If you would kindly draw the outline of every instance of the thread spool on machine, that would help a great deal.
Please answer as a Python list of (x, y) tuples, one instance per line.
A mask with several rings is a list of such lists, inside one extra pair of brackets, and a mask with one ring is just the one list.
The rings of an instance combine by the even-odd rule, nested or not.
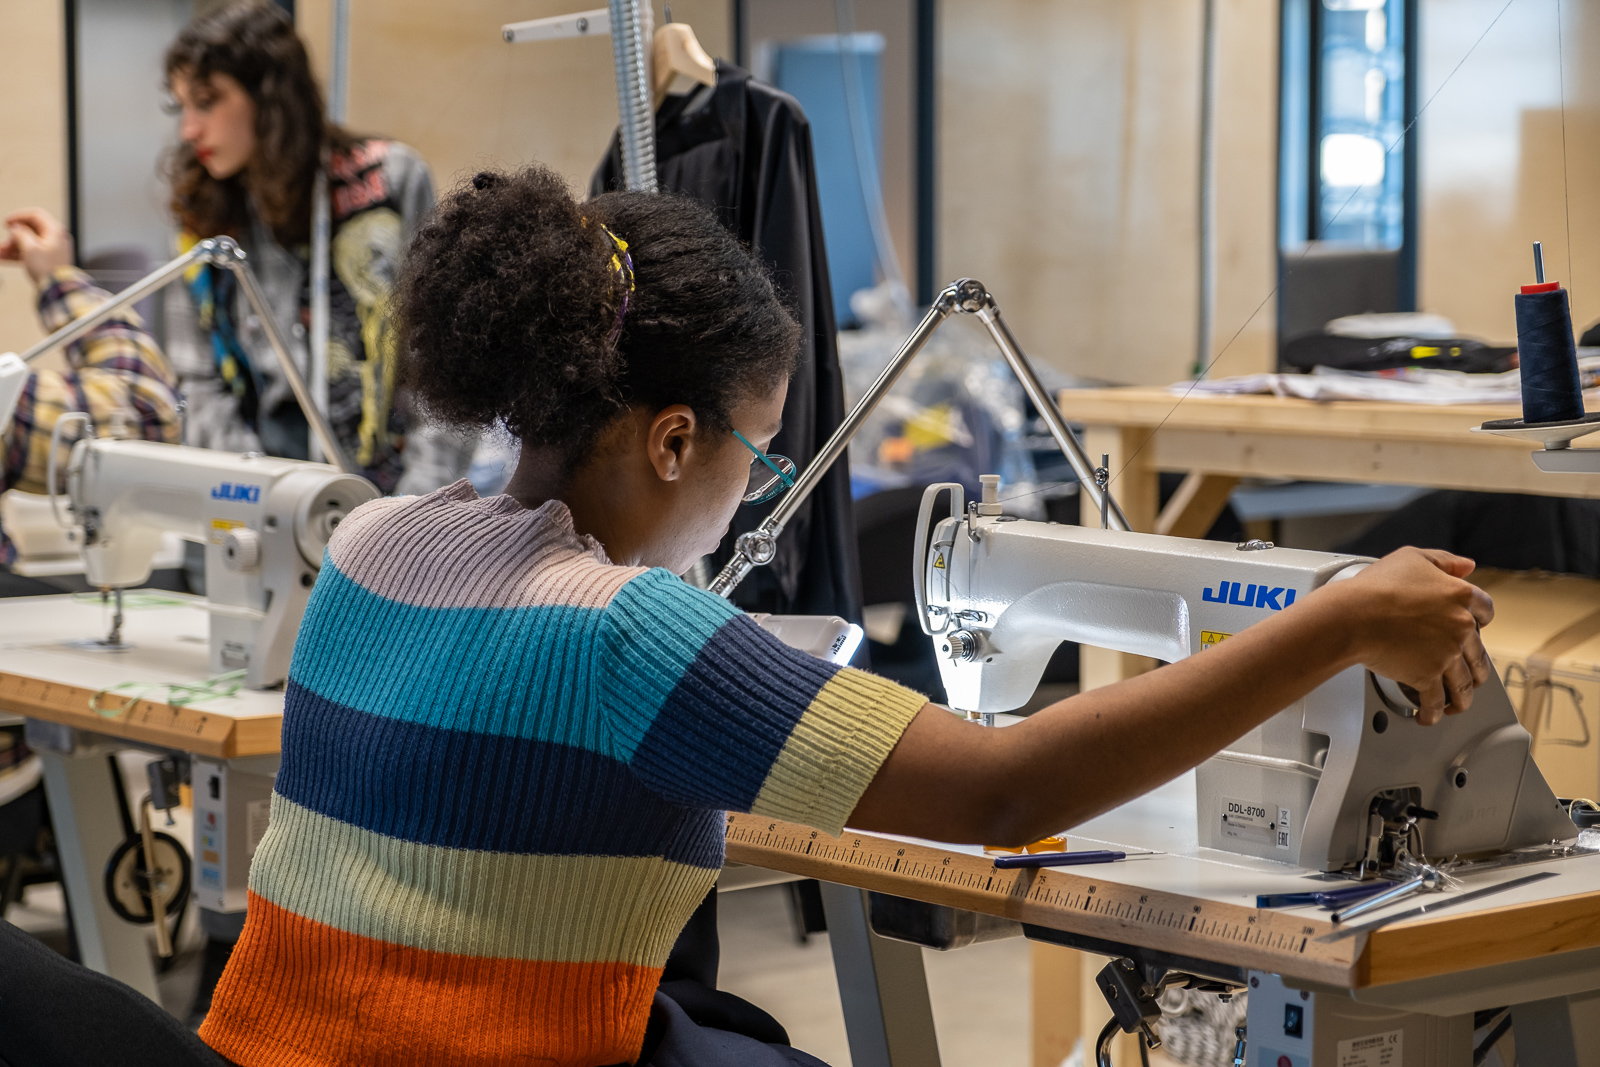
[(1487, 421), (1473, 431), (1542, 442), (1544, 451), (1534, 453), (1535, 462), (1544, 470), (1564, 470), (1568, 467), (1558, 461), (1547, 467), (1540, 457), (1555, 452), (1600, 454), (1600, 449), (1571, 450), (1570, 444), (1574, 439), (1600, 430), (1600, 412), (1585, 413), (1568, 293), (1557, 281), (1546, 281), (1541, 244), (1534, 242), (1535, 284), (1524, 285), (1515, 296), (1523, 418)]

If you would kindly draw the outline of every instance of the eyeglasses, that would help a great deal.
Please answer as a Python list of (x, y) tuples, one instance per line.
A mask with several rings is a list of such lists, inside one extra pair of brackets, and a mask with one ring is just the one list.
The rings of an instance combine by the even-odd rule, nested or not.
[(759, 504), (772, 500), (795, 484), (796, 465), (788, 457), (764, 453), (755, 446), (738, 431), (734, 430), (734, 434), (754, 455), (746, 491), (742, 497), (742, 504)]

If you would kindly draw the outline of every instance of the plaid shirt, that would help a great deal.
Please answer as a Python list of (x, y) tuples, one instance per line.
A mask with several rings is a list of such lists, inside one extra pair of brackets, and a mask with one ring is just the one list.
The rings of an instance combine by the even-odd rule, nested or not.
[[(120, 413), (127, 436), (178, 444), (181, 436), (180, 409), (174, 372), (132, 309), (124, 309), (63, 350), (71, 370), (36, 369), (24, 387), (9, 427), (0, 441), (0, 491), (14, 487), (29, 492), (45, 492), (50, 438), (57, 419), (66, 411), (90, 412), (98, 435), (110, 434), (114, 414)], [(39, 297), (40, 317), (45, 328), (52, 331), (85, 314), (109, 298), (107, 293), (95, 287), (87, 274), (71, 266), (56, 270)], [(58, 460), (58, 474), (64, 470), (76, 432), (64, 441)], [(0, 561), (11, 563), (15, 553), (9, 541), (0, 534)]]

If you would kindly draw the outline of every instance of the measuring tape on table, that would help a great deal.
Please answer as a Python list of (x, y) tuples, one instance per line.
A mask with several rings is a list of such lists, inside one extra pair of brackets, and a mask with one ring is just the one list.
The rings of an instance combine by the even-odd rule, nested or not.
[(1128, 885), (1058, 869), (996, 870), (989, 858), (865, 834), (836, 837), (795, 824), (731, 812), (727, 817), (727, 855), (730, 860), (1087, 935), (1107, 940), (1347, 987), (1356, 984), (1358, 960), (1365, 938), (1318, 944), (1316, 938), (1335, 929), (1325, 921)]

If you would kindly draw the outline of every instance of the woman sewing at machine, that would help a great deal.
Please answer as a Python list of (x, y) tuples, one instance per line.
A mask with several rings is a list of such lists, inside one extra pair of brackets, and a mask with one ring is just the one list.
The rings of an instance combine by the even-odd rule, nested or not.
[[(1468, 706), (1488, 667), (1476, 628), (1493, 614), (1487, 597), (1463, 580), (1471, 562), (1406, 549), (1273, 615), (1206, 653), (1057, 704), (1006, 730), (982, 730), (889, 681), (785, 647), (727, 603), (676, 578), (718, 541), (741, 500), (766, 494), (772, 475), (763, 449), (777, 431), (798, 332), (763, 271), (702, 208), (672, 196), (612, 193), (578, 204), (553, 172), (535, 167), (513, 174), (484, 173), (451, 194), (414, 243), (400, 290), (411, 383), (438, 417), (475, 427), (502, 418), (522, 440), (522, 463), (506, 495), (481, 500), (464, 481), (425, 496), (369, 503), (340, 524), (305, 618), (291, 671), (271, 823), (252, 864), (249, 919), (198, 1042), (150, 1020), (160, 1012), (105, 980), (0, 940), (0, 985), (0, 1036), (25, 1032), (32, 999), (71, 992), (85, 1031), (114, 1014), (123, 1048), (160, 1047), (168, 1064), (323, 1064), (526, 1063), (817, 1064), (788, 1046), (709, 1028), (656, 990), (668, 949), (722, 866), (724, 809), (751, 811), (837, 833), (844, 826), (965, 842), (1022, 843), (1064, 829), (1170, 780), (1346, 667), (1361, 663), (1420, 690), (1424, 723)], [(36, 1036), (19, 1056), (0, 1038), (0, 1054), (18, 1067), (78, 1050)]]

